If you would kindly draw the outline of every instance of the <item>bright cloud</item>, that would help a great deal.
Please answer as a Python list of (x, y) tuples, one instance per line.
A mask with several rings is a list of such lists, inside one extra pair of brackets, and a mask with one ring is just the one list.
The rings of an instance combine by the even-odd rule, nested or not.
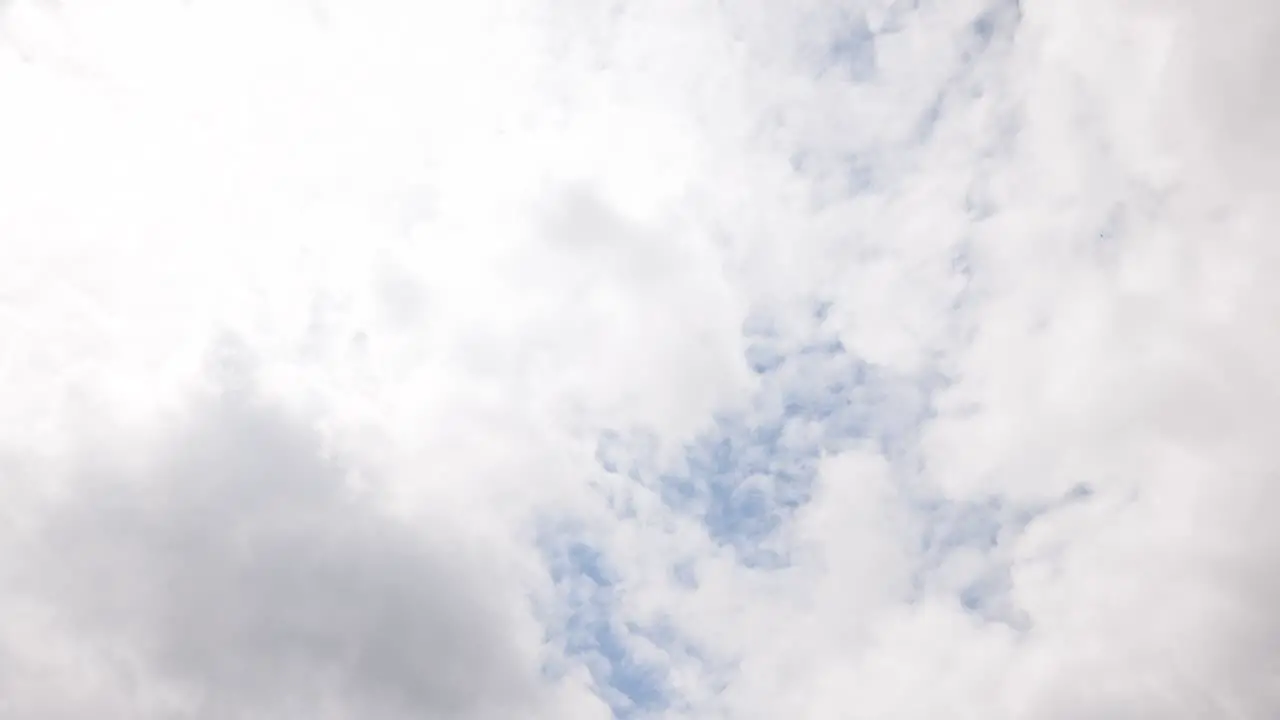
[(0, 16), (0, 718), (789, 718), (1272, 718), (1280, 711), (1280, 535), (1267, 513), (1277, 502), (1277, 310), (1280, 120), (1274, 66), (1280, 11), (1258, 0), (969, 0), (694, 3), (237, 1), (92, 3), (7, 0)]

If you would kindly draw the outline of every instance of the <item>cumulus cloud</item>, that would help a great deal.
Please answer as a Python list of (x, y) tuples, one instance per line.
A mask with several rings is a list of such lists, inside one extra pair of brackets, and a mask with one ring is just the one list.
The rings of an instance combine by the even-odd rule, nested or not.
[[(537, 632), (502, 588), (503, 561), (483, 552), (466, 528), (449, 528), (442, 514), (401, 518), (376, 504), (359, 469), (333, 454), (308, 422), (235, 388), (191, 402), (159, 437), (147, 439), (138, 464), (106, 448), (86, 449), (63, 481), (67, 489), (28, 508), (25, 532), (7, 534), (3, 691), (6, 717), (161, 716), (220, 717), (411, 717), (476, 718), (539, 715), (547, 699), (538, 682)], [(17, 473), (10, 480), (38, 484), (51, 478)]]
[[(1275, 271), (1277, 112), (1272, 74), (1280, 12), (1258, 0), (1205, 0), (711, 3), (129, 2), (112, 7), (16, 0), (0, 4), (0, 325), (3, 354), (0, 690), (4, 717), (445, 717), (1266, 718), (1280, 711), (1279, 538), (1266, 512), (1275, 502)], [(209, 357), (230, 336), (243, 350)]]

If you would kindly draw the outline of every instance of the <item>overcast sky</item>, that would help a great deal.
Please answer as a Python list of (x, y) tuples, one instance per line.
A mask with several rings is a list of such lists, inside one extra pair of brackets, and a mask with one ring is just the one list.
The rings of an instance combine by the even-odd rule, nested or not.
[(1263, 0), (477, 0), (466, 2), (378, 0), (0, 0), (0, 717), (4, 720), (509, 720), (827, 720), (1272, 720), (1280, 711), (1280, 313), (1280, 4)]

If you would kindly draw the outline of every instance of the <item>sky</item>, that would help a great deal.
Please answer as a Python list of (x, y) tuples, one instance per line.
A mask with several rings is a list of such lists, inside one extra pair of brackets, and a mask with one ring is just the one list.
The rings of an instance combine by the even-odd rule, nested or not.
[(1280, 717), (1280, 483), (1279, 291), (1280, 151), (1280, 5), (1262, 0), (653, 0), (479, 0), (457, 3), (386, 0), (0, 0), (0, 719), (739, 720), (926, 720), (1258, 720)]

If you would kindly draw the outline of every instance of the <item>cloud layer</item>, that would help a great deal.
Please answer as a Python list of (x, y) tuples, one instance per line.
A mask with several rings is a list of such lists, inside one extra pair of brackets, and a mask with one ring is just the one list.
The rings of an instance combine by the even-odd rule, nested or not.
[(1259, 0), (1205, 0), (711, 3), (127, 2), (114, 7), (16, 0), (0, 5), (0, 307), (0, 717), (747, 718), (1270, 718), (1280, 711), (1280, 536), (1267, 514), (1277, 498), (1275, 318), (1278, 117), (1272, 75), (1280, 12)]

